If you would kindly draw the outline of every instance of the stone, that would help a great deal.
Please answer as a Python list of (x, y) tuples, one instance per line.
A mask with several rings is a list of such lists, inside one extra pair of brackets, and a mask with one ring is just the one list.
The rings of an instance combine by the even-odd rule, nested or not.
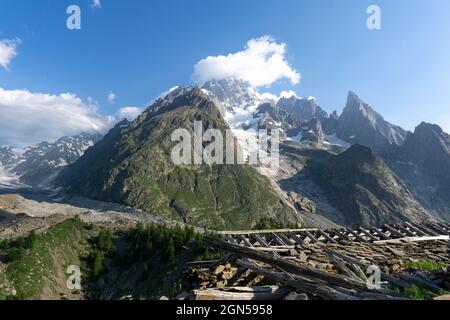
[(307, 262), (308, 258), (308, 257), (304, 251), (300, 251), (299, 256), (300, 261), (303, 262)]
[(178, 300), (189, 300), (191, 296), (191, 293), (184, 291), (186, 292), (181, 292), (181, 293), (177, 295), (175, 299)]
[(286, 300), (309, 300), (308, 296), (307, 295), (303, 293), (299, 293), (291, 292), (283, 299)]

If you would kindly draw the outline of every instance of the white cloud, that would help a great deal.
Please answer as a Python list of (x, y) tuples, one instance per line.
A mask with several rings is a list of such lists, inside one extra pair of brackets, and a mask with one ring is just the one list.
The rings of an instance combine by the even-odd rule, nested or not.
[(17, 55), (17, 46), (21, 43), (21, 39), (14, 39), (12, 40), (0, 40), (0, 64), (3, 68), (8, 69), (8, 67), (13, 58)]
[(292, 97), (296, 97), (299, 98), (295, 91), (291, 90), (287, 91), (283, 91), (280, 93), (280, 97), (278, 98), (283, 98), (288, 99)]
[(119, 119), (125, 119), (125, 118), (130, 121), (132, 121), (138, 117), (145, 109), (144, 107), (140, 108), (141, 107), (124, 107), (120, 109), (119, 110), (118, 115)]
[(300, 74), (288, 64), (285, 56), (286, 50), (286, 44), (282, 43), (278, 43), (272, 38), (268, 36), (249, 40), (244, 50), (236, 53), (231, 53), (226, 56), (210, 56), (200, 61), (195, 65), (192, 77), (195, 82), (201, 85), (210, 80), (218, 80), (226, 78), (237, 78), (246, 81), (253, 87), (267, 86), (283, 78), (289, 79), (292, 84), (298, 84), (300, 80)]
[(101, 2), (101, 0), (93, 0), (91, 6), (91, 7), (96, 8), (100, 8), (102, 7)]
[(83, 102), (79, 97), (71, 93), (65, 93), (58, 95), (35, 93), (25, 90), (6, 90), (0, 87), (0, 145), (7, 144), (17, 146), (22, 146), (31, 144), (45, 140), (50, 140), (67, 135), (73, 135), (83, 132), (96, 132), (105, 133), (116, 121), (115, 117), (101, 115), (98, 111), (98, 105), (89, 98), (87, 102)]
[(107, 98), (110, 103), (114, 103), (116, 98), (116, 96), (114, 92), (110, 91), (107, 96)]

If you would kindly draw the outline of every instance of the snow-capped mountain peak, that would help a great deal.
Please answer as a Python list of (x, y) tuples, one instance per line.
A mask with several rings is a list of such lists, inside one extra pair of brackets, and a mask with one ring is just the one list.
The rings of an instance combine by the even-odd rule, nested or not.
[(63, 167), (76, 161), (84, 154), (86, 150), (102, 138), (99, 134), (82, 133), (75, 136), (69, 136), (60, 138), (55, 141), (45, 141), (35, 145), (30, 146), (20, 150), (15, 150), (10, 147), (0, 147), (0, 165), (1, 169), (0, 176), (6, 185), (5, 181), (15, 185), (24, 184), (34, 186), (43, 186), (43, 181), (49, 184), (51, 180)]

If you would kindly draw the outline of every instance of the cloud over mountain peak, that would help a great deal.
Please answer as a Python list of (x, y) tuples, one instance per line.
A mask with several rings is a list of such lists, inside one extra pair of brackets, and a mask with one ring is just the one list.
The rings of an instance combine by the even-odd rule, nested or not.
[(300, 79), (300, 74), (290, 66), (285, 56), (286, 52), (286, 44), (282, 43), (277, 43), (271, 36), (264, 36), (259, 38), (249, 40), (244, 50), (226, 55), (210, 56), (201, 60), (195, 65), (192, 77), (195, 82), (201, 85), (210, 80), (219, 80), (227, 78), (235, 78), (243, 80), (247, 82), (253, 87), (267, 86), (281, 79), (286, 78), (294, 85), (299, 83)]

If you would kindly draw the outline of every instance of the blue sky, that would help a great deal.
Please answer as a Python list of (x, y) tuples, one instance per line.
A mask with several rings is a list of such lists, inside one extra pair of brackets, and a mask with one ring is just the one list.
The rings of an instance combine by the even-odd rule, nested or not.
[[(285, 0), (281, 1), (269, 0), (159, 0), (101, 0), (101, 8), (94, 8), (91, 0), (1, 0), (0, 5), (0, 40), (16, 41), (16, 54), (7, 67), (0, 67), (0, 87), (3, 93), (21, 89), (27, 92), (57, 95), (68, 92), (83, 102), (74, 102), (76, 111), (79, 105), (96, 108), (95, 112), (106, 116), (117, 114), (119, 109), (128, 106), (145, 106), (169, 88), (178, 85), (191, 84), (194, 65), (207, 56), (225, 55), (243, 50), (248, 40), (268, 35), (287, 46), (285, 57), (291, 67), (301, 74), (301, 82), (295, 86), (285, 78), (259, 90), (278, 94), (281, 90), (295, 90), (299, 96), (314, 96), (327, 111), (343, 110), (348, 90), (354, 91), (390, 121), (411, 130), (422, 121), (437, 123), (450, 132), (450, 0), (371, 0)], [(366, 9), (371, 3), (381, 7), (382, 30), (368, 30), (366, 26)], [(66, 27), (66, 8), (71, 4), (80, 5), (82, 29), (69, 31)], [(18, 143), (20, 138), (3, 139), (0, 127), (0, 142)], [(107, 97), (109, 92), (114, 92), (115, 98), (112, 103)], [(20, 129), (18, 124), (8, 129)], [(60, 127), (54, 134), (65, 131)], [(32, 120), (20, 123), (23, 127)]]

